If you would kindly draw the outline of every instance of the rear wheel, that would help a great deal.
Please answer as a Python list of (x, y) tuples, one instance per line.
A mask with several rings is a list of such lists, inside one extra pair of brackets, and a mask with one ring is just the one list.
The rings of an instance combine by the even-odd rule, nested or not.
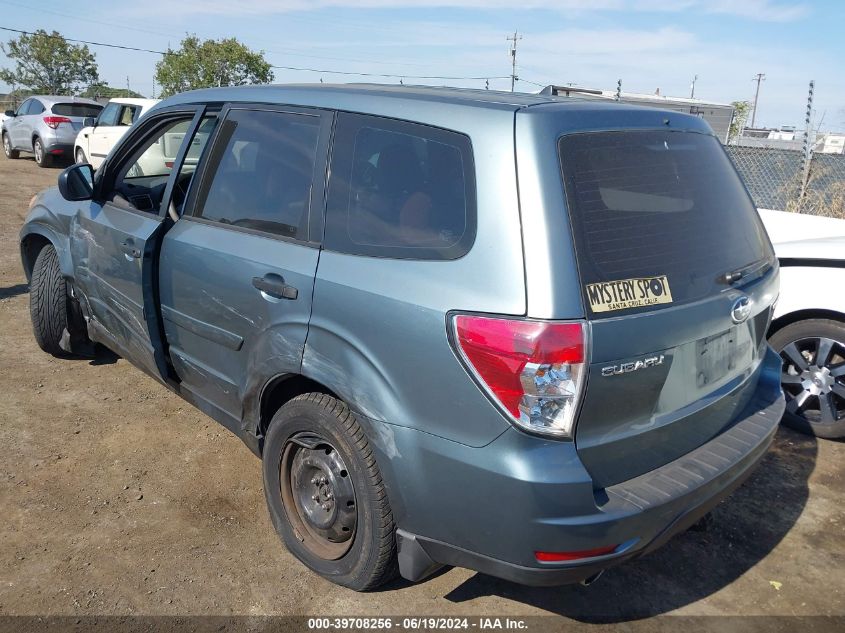
[(798, 430), (824, 438), (845, 438), (845, 323), (827, 319), (808, 319), (791, 324), (777, 331), (770, 339), (771, 346), (780, 354), (783, 361), (781, 380), (788, 405), (782, 421), (787, 425)]
[(78, 164), (83, 164), (88, 162), (87, 158), (84, 151), (81, 147), (77, 147), (75, 153), (75, 162)]
[(346, 405), (326, 394), (312, 393), (299, 396), (283, 406), (274, 417), (267, 432), (263, 454), (263, 468), (265, 496), (274, 526), (290, 551), (308, 567), (330, 581), (360, 591), (377, 587), (393, 578), (397, 570), (394, 524), (384, 485), (371, 448), (363, 431)]
[(53, 245), (45, 245), (38, 254), (33, 268), (30, 287), (30, 313), (35, 339), (42, 350), (55, 356), (66, 355), (59, 344), (68, 325), (68, 300), (66, 282), (61, 273), (57, 254)]
[(15, 159), (19, 158), (19, 151), (12, 148), (11, 142), (8, 134), (4, 132), (2, 135), (2, 139), (4, 151), (5, 156), (9, 159)]
[(33, 150), (35, 161), (39, 167), (49, 167), (52, 163), (52, 157), (46, 152), (42, 140), (36, 137), (33, 141)]

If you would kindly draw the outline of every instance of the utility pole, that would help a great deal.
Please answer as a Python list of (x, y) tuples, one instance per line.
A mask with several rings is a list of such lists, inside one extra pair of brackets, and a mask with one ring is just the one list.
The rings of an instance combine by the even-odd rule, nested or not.
[(691, 89), (690, 98), (693, 99), (695, 98), (695, 85), (698, 79), (699, 78), (697, 74), (695, 74), (691, 84)]
[(515, 31), (512, 37), (507, 37), (506, 39), (512, 42), (510, 53), (512, 61), (511, 88), (511, 92), (514, 92), (515, 86), (515, 82), (518, 78), (516, 74), (516, 60), (517, 42), (523, 38), (519, 35), (517, 31)]
[(756, 90), (755, 95), (752, 112), (751, 128), (755, 128), (756, 116), (761, 82), (765, 80), (766, 77), (764, 73), (759, 73), (751, 80), (757, 82)]

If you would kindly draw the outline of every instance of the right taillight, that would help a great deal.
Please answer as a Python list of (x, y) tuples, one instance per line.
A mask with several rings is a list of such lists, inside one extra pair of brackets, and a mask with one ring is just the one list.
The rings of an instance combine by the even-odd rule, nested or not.
[(573, 436), (577, 407), (586, 377), (587, 328), (585, 322), (561, 322), (498, 318), (469, 315), (455, 315), (453, 321), (455, 339), (461, 356), (492, 397), (509, 416), (514, 424), (528, 431), (568, 438)]

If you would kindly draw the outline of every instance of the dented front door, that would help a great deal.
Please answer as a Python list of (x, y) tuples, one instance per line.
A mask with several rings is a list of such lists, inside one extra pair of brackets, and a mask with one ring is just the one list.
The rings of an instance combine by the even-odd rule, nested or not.
[[(195, 129), (200, 117), (199, 108), (165, 112), (149, 120), (144, 127), (135, 131), (97, 180), (95, 199), (81, 204), (71, 221), (70, 236), (75, 288), (89, 316), (89, 332), (94, 340), (109, 347), (160, 380), (167, 376), (167, 366), (161, 340), (153, 278), (161, 235), (164, 233), (166, 212), (174, 187), (173, 162), (156, 170), (142, 170), (138, 165), (150, 165), (144, 158), (158, 153), (157, 146), (162, 135), (175, 126), (185, 126)], [(175, 163), (180, 165), (185, 153), (184, 148)]]

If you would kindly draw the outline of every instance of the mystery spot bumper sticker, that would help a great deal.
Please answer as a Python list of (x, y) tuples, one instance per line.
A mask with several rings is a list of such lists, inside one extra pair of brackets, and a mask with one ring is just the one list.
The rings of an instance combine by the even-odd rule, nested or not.
[(586, 285), (586, 289), (591, 308), (594, 313), (612, 311), (671, 303), (672, 298), (667, 276), (659, 276), (595, 283)]

